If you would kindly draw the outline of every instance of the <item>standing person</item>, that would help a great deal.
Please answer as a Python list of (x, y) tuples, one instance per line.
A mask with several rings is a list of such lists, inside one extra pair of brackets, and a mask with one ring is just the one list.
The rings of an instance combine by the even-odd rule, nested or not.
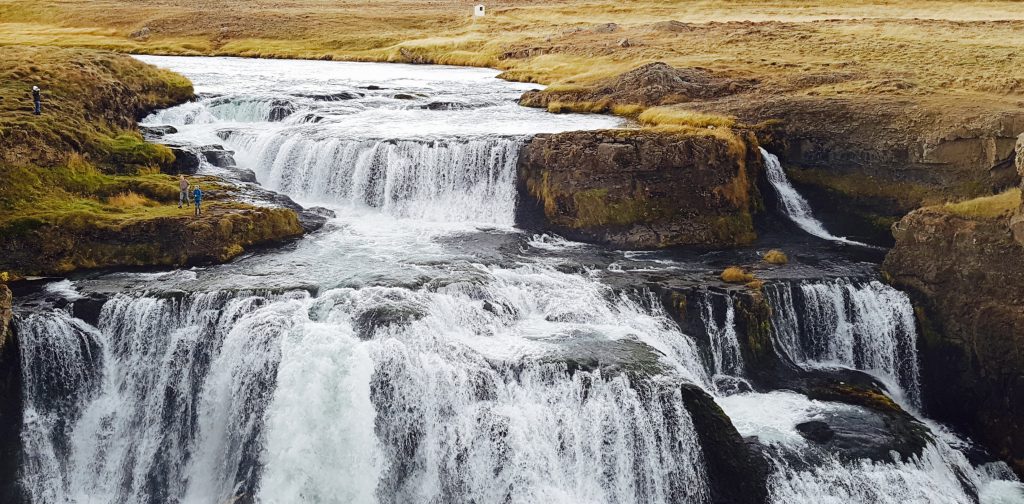
[(184, 175), (180, 175), (179, 182), (179, 204), (178, 208), (182, 208), (183, 203), (187, 208), (190, 204), (189, 194), (189, 183)]
[(201, 216), (201, 202), (203, 195), (203, 193), (197, 183), (193, 191), (193, 196), (195, 208), (194, 216)]
[(32, 86), (32, 93), (34, 105), (34, 115), (41, 115), (41, 92), (39, 86)]

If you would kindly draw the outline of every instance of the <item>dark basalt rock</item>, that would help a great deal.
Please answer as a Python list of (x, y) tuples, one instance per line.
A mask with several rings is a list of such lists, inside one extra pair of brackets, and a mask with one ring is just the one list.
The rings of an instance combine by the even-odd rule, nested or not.
[(233, 151), (227, 150), (220, 146), (207, 146), (202, 148), (202, 154), (207, 161), (214, 166), (225, 168), (232, 167), (236, 165), (235, 159), (233, 157)]
[(296, 108), (294, 104), (288, 101), (280, 100), (274, 100), (272, 103), (271, 108), (268, 114), (267, 120), (271, 122), (277, 122), (281, 121), (295, 112)]
[(201, 162), (198, 154), (182, 147), (170, 146), (170, 149), (175, 157), (174, 161), (168, 166), (162, 167), (162, 171), (169, 174), (176, 175), (181, 174), (192, 175), (196, 174), (201, 164)]
[(796, 429), (804, 438), (817, 443), (827, 443), (835, 437), (835, 433), (827, 422), (818, 420), (801, 423), (796, 425)]
[(678, 388), (700, 442), (706, 466), (708, 482), (711, 492), (711, 502), (717, 504), (759, 504), (768, 502), (767, 480), (770, 470), (767, 461), (748, 443), (740, 436), (729, 418), (708, 394), (697, 385), (685, 384)]
[(179, 131), (174, 127), (169, 125), (149, 126), (140, 125), (139, 128), (146, 139), (154, 139), (162, 137), (169, 134), (177, 133)]
[(72, 302), (70, 311), (73, 316), (93, 326), (98, 326), (103, 305), (107, 302), (107, 298), (102, 296), (93, 294), (89, 296)]
[(234, 178), (241, 182), (252, 183), (257, 183), (257, 177), (254, 171), (250, 169), (241, 168), (235, 167), (231, 167), (231, 173)]
[[(804, 369), (786, 357), (784, 352), (776, 349), (771, 324), (771, 307), (758, 292), (744, 288), (714, 293), (711, 302), (718, 302), (717, 297), (731, 296), (734, 304), (736, 329), (748, 384), (756, 391), (789, 390), (806, 395), (810, 399), (842, 403), (857, 407), (836, 416), (819, 419), (824, 425), (810, 423), (798, 429), (806, 436), (826, 437), (828, 428), (832, 433), (832, 439), (820, 442), (821, 448), (843, 460), (868, 459), (882, 461), (893, 461), (892, 452), (904, 458), (920, 454), (932, 438), (929, 429), (904, 410), (888, 396), (885, 386), (875, 378), (861, 371), (837, 369)], [(700, 309), (690, 308), (699, 306), (706, 291), (693, 287), (661, 290), (660, 297), (668, 313), (686, 333), (694, 338), (703, 352), (710, 344)]]
[(371, 340), (378, 329), (390, 326), (403, 326), (420, 319), (427, 315), (421, 310), (412, 306), (396, 304), (374, 306), (356, 315), (354, 322), (357, 337), (363, 340)]
[(417, 97), (410, 94), (403, 93), (399, 93), (394, 95), (393, 96), (394, 99), (403, 100), (413, 100)]
[(303, 97), (319, 101), (327, 101), (329, 102), (350, 100), (360, 98), (365, 95), (361, 93), (347, 92), (343, 92), (320, 94), (299, 94), (295, 96)]
[(1007, 218), (970, 218), (936, 209), (922, 209), (910, 214), (893, 227), (897, 245), (887, 255), (883, 268), (894, 285), (906, 291), (915, 305), (922, 336), (918, 338), (923, 404), (928, 415), (957, 427), (1013, 467), (1018, 475), (1024, 476), (1024, 351), (1024, 249), (1014, 238)]
[(441, 110), (445, 111), (450, 110), (463, 110), (471, 107), (467, 105), (462, 103), (454, 102), (432, 102), (422, 106), (421, 108), (429, 110)]

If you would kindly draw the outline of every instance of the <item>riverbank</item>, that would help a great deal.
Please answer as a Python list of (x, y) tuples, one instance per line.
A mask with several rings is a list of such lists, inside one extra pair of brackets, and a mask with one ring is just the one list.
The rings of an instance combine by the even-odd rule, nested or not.
[[(0, 270), (15, 279), (27, 275), (64, 274), (77, 269), (119, 266), (169, 266), (230, 260), (249, 247), (292, 239), (304, 233), (294, 210), (262, 207), (234, 201), (239, 189), (210, 176), (193, 178), (207, 193), (207, 212), (194, 219), (189, 208), (179, 209), (174, 155), (170, 148), (144, 141), (135, 123), (152, 111), (185, 102), (193, 97), (192, 85), (184, 77), (119, 54), (90, 50), (43, 47), (2, 47), (0, 51), (0, 179), (0, 248)], [(34, 83), (43, 87), (43, 114), (34, 116), (28, 90)]]

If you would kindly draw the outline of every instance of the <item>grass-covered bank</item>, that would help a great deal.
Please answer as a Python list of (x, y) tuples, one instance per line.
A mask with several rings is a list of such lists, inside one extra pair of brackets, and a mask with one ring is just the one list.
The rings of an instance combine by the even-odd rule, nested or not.
[[(258, 208), (230, 201), (230, 188), (212, 179), (197, 179), (210, 196), (207, 216), (193, 220), (188, 209), (177, 209), (177, 179), (160, 171), (175, 160), (169, 148), (143, 141), (135, 122), (151, 111), (183, 102), (194, 96), (190, 81), (177, 74), (148, 65), (122, 54), (90, 50), (0, 46), (0, 252), (0, 270), (11, 276), (63, 273), (83, 267), (173, 265), (193, 261), (230, 259), (251, 245), (302, 234), (292, 210)], [(34, 116), (30, 89), (35, 84), (42, 88), (43, 114)]]

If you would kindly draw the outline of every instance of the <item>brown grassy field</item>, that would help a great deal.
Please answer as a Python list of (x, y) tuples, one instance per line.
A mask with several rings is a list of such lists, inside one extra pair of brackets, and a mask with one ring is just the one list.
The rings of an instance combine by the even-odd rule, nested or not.
[(474, 20), (469, 14), (474, 1), (398, 0), (392, 2), (299, 0), (281, 1), (218, 0), (199, 3), (185, 0), (87, 1), (52, 1), (0, 0), (0, 44), (55, 45), (111, 49), (130, 52), (317, 58), (384, 61), (413, 61), (491, 66), (506, 70), (511, 78), (548, 83), (588, 83), (657, 59), (678, 66), (698, 66), (738, 75), (754, 76), (777, 84), (783, 90), (822, 94), (885, 94), (908, 95), (955, 92), (1004, 96), (1024, 90), (1024, 2), (890, 1), (622, 1), (508, 0), (488, 2), (489, 15)]

